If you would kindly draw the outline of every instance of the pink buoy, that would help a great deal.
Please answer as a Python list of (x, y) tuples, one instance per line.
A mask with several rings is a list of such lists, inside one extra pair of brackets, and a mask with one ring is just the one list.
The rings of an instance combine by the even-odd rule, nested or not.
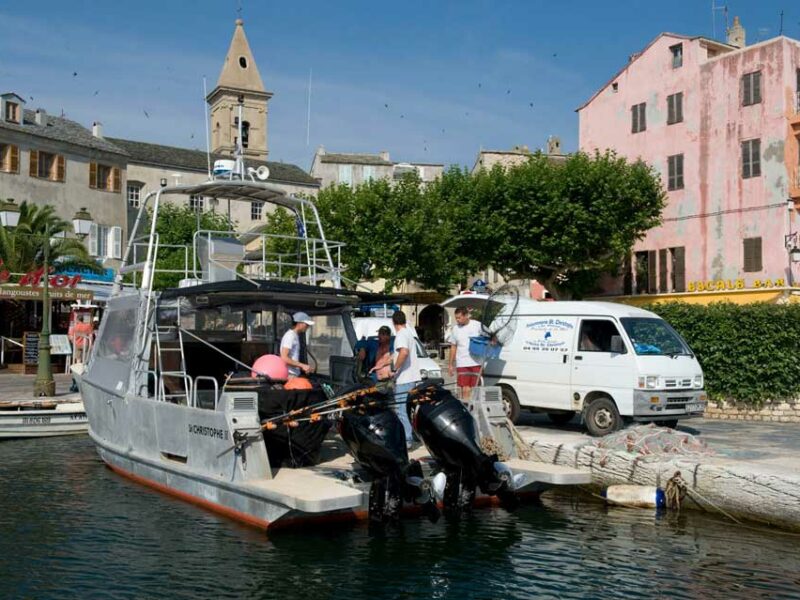
[(271, 379), (276, 380), (284, 380), (288, 379), (288, 367), (281, 357), (273, 354), (267, 354), (259, 357), (254, 363), (252, 368), (251, 377), (255, 378), (260, 375), (265, 375)]

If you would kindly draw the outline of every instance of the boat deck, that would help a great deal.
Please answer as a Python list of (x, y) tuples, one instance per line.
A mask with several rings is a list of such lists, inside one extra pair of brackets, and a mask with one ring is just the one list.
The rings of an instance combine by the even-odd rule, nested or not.
[[(275, 470), (273, 479), (255, 482), (251, 485), (274, 500), (299, 511), (310, 513), (319, 513), (338, 510), (363, 508), (367, 500), (368, 486), (361, 477), (364, 473), (339, 439), (332, 434), (326, 439), (321, 450), (321, 462), (311, 467), (299, 468), (283, 468)], [(515, 474), (525, 475), (524, 490), (539, 491), (553, 486), (566, 485), (582, 485), (591, 483), (591, 473), (587, 470), (546, 463), (516, 459), (505, 461)], [(410, 458), (426, 463), (430, 457), (425, 447), (421, 446), (410, 453)]]

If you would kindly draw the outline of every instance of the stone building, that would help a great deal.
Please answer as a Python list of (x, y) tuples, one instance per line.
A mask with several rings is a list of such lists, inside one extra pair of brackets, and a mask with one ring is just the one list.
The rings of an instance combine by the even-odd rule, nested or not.
[(660, 173), (668, 196), (662, 225), (653, 229), (638, 243), (622, 278), (605, 281), (605, 293), (651, 299), (655, 296), (697, 302), (725, 299), (733, 301), (770, 300), (786, 295), (799, 274), (791, 258), (798, 253), (797, 212), (800, 194), (800, 41), (781, 36), (747, 47), (744, 30), (737, 17), (726, 42), (663, 32), (624, 66), (579, 109), (580, 148), (590, 152), (610, 148), (630, 159), (642, 158)]
[[(523, 164), (532, 154), (527, 145), (518, 145), (509, 150), (485, 150), (481, 149), (472, 168), (473, 173), (483, 168), (490, 171), (494, 166), (498, 164), (506, 168)], [(561, 162), (566, 159), (566, 155), (562, 153), (560, 137), (550, 136), (547, 141), (547, 147), (546, 154), (552, 161)]]
[(103, 138), (101, 126), (96, 123), (91, 131), (77, 123), (66, 118), (49, 115), (42, 109), (30, 110), (25, 107), (26, 101), (16, 93), (0, 94), (0, 199), (13, 198), (19, 205), (23, 200), (40, 206), (52, 205), (59, 217), (69, 221), (79, 209), (84, 208), (91, 213), (94, 224), (86, 242), (91, 254), (110, 267), (116, 266), (123, 252), (127, 231), (124, 195), (128, 154), (123, 148)]
[(390, 159), (389, 152), (385, 151), (376, 154), (366, 153), (331, 153), (326, 151), (324, 147), (320, 145), (313, 158), (311, 168), (311, 176), (317, 180), (322, 188), (342, 183), (355, 186), (373, 179), (384, 179), (395, 181), (412, 172), (416, 172), (423, 182), (433, 181), (443, 173), (444, 165), (435, 163), (411, 163), (395, 162)]

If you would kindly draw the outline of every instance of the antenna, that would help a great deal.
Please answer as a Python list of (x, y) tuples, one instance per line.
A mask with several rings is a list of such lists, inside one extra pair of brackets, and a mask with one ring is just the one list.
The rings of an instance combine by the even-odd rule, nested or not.
[(243, 124), (242, 119), (243, 115), (242, 111), (244, 102), (244, 94), (238, 94), (238, 134), (235, 152), (235, 159), (236, 163), (235, 172), (238, 173), (242, 181), (245, 177), (245, 174), (243, 156), (243, 149), (242, 136)]
[(783, 36), (783, 26), (784, 14), (784, 10), (782, 9), (780, 13), (780, 23), (779, 36)]
[(311, 92), (312, 74), (312, 70), (310, 67), (309, 72), (309, 78), (307, 98), (307, 128), (306, 145), (308, 148), (310, 141), (310, 126), (311, 104)]
[(728, 28), (728, 10), (727, 5), (723, 4), (716, 6), (716, 0), (712, 0), (711, 4), (712, 20), (712, 38), (715, 39), (716, 37), (716, 11), (722, 10), (725, 17), (725, 21), (726, 33)]
[(206, 134), (207, 156), (207, 166), (209, 179), (213, 178), (212, 177), (211, 157), (210, 146), (209, 119), (207, 96), (207, 90), (206, 77), (203, 75), (203, 94), (205, 109), (205, 124)]

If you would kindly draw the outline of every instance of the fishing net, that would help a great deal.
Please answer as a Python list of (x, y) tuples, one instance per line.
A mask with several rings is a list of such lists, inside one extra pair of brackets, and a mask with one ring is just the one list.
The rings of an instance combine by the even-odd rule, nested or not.
[(595, 440), (590, 444), (602, 450), (605, 455), (614, 452), (622, 452), (641, 457), (649, 457), (662, 458), (666, 455), (689, 456), (710, 456), (715, 454), (705, 441), (694, 435), (650, 423), (631, 427)]

